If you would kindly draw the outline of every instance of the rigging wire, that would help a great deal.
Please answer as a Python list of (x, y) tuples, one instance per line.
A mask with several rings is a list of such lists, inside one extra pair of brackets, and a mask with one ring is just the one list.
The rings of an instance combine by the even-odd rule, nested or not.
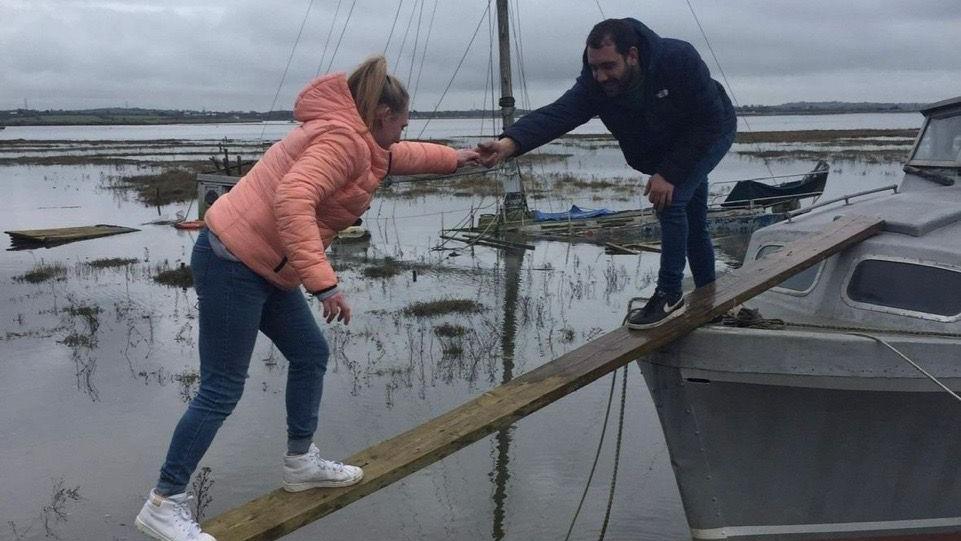
[(411, 104), (413, 104), (416, 97), (428, 49), (433, 26), (439, 0), (434, 0), (434, 5), (428, 27), (427, 33), (416, 80), (413, 93), (411, 95)]
[(348, 26), (353, 12), (356, 5), (356, 0), (353, 0), (349, 11), (343, 27), (342, 29), (337, 43), (330, 59), (330, 61), (326, 71), (329, 72), (333, 65), (336, 55), (339, 50), (342, 41), (346, 30)]
[(386, 56), (388, 48), (398, 20), (399, 16), (404, 0), (399, 0), (397, 9), (395, 13), (394, 19), (385, 44), (384, 49), (382, 55)]
[(417, 7), (420, 0), (414, 0), (411, 12), (407, 22), (407, 24), (400, 48), (395, 57), (397, 60), (396, 66), (399, 68), (406, 45), (410, 30), (412, 26), (413, 18), (417, 11)]
[[(302, 35), (304, 28), (309, 16), (312, 6), (314, 0), (308, 0), (307, 8), (296, 37), (283, 72), (280, 82), (276, 91), (269, 110), (267, 114), (268, 118), (271, 112), (273, 112), (275, 106), (286, 79), (293, 57)], [(259, 140), (262, 142), (267, 125), (264, 122)]]
[(334, 15), (331, 20), (326, 39), (321, 59), (318, 64), (317, 71), (315, 74), (315, 78), (320, 75), (327, 53), (329, 44), (335, 24), (341, 8), (342, 0), (338, 0)]
[[(488, 93), (489, 88), (492, 96), (494, 92), (493, 65), (493, 26), (491, 14), (488, 12), (488, 29), (489, 45), (488, 66), (485, 72), (485, 81), (484, 92), (481, 103), (482, 110), (486, 108)], [(486, 114), (482, 113), (480, 119), (480, 128), (479, 133), (484, 136), (484, 128), (486, 121)], [(492, 132), (496, 129), (492, 121)]]
[(607, 18), (602, 8), (599, 0), (595, 0), (595, 2), (600, 13), (603, 19), (605, 19)]
[[(418, 17), (418, 21), (413, 50), (411, 56), (410, 65), (406, 85), (409, 89), (412, 79), (414, 66), (416, 62), (416, 57), (419, 44), (419, 40), (421, 32), (421, 27), (423, 19), (423, 11), (426, 0), (420, 0), (420, 11)], [(426, 44), (425, 49), (426, 51)]]
[(524, 107), (530, 110), (530, 101), (526, 77), (526, 73), (523, 49), (523, 42), (521, 38), (521, 25), (520, 20), (519, 7), (516, 0), (508, 3), (509, 7), (512, 7), (515, 24), (510, 25), (514, 41), (516, 53), (516, 62), (521, 78), (522, 94), (524, 98)]
[[(734, 90), (728, 79), (709, 39), (696, 13), (691, 0), (685, 0), (694, 19), (697, 26), (700, 31), (717, 66), (733, 101), (736, 107), (740, 108), (740, 104), (736, 97)], [(767, 159), (762, 156), (763, 161), (768, 172), (773, 178), (774, 174)], [(753, 131), (745, 116), (742, 119), (749, 132)], [(758, 151), (760, 152), (760, 147), (755, 143)]]
[(476, 37), (482, 23), (490, 11), (490, 0), (488, 0), (486, 8), (475, 28), (471, 38), (451, 78), (427, 121), (422, 128), (418, 136), (418, 139), (422, 137), (424, 132), (429, 125), (434, 115), (438, 110), (445, 97), (464, 62)]

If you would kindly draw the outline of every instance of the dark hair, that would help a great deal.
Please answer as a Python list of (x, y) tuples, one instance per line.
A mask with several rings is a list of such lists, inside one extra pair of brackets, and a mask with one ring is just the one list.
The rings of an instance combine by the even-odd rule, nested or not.
[(622, 55), (626, 55), (631, 47), (635, 47), (640, 51), (641, 47), (639, 37), (632, 27), (623, 19), (606, 19), (593, 27), (587, 38), (586, 42), (587, 46), (596, 49), (604, 47), (604, 42), (610, 40), (615, 46), (617, 52)]
[(405, 110), (409, 104), (409, 95), (403, 84), (396, 78), (387, 73), (387, 62), (383, 56), (374, 56), (364, 61), (348, 78), (348, 86), (357, 106), (358, 111), (365, 124), (369, 127), (374, 127), (376, 110), (379, 105), (386, 105), (395, 113)]

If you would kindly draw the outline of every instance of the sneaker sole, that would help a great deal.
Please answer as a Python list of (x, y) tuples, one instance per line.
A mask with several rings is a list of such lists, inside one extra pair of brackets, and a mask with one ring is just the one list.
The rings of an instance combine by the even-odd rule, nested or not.
[(154, 539), (161, 541), (171, 541), (171, 539), (161, 534), (148, 525), (138, 516), (135, 520), (135, 527), (142, 533)]
[(331, 481), (300, 483), (284, 483), (283, 489), (288, 492), (300, 492), (315, 488), (334, 488), (351, 486), (360, 482), (364, 477), (362, 473), (358, 478), (344, 481)]
[(625, 326), (632, 330), (644, 330), (656, 327), (685, 312), (686, 308), (686, 302), (685, 306), (673, 311), (661, 319), (655, 322), (647, 324), (635, 324), (628, 322)]

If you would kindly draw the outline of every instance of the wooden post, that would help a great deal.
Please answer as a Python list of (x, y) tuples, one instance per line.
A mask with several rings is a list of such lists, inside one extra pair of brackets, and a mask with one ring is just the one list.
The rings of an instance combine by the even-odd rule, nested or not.
[(647, 331), (632, 331), (622, 326), (598, 338), (411, 430), (348, 457), (345, 462), (363, 467), (366, 475), (361, 483), (349, 487), (289, 493), (279, 489), (226, 512), (204, 524), (203, 529), (221, 541), (251, 541), (274, 540), (387, 486), (526, 416), (611, 372), (672, 342), (730, 309), (824, 259), (877, 233), (883, 225), (881, 219), (849, 215), (827, 225), (824, 230), (786, 245), (776, 256), (753, 261), (724, 275), (716, 283), (697, 289), (687, 297), (687, 308), (683, 314)]

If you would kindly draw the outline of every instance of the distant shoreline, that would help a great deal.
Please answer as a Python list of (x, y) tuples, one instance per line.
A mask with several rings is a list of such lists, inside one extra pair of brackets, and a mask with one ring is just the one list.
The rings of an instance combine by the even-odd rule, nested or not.
[[(208, 124), (277, 122), (293, 121), (292, 111), (276, 111), (269, 113), (249, 112), (222, 112), (115, 108), (111, 109), (77, 110), (49, 110), (43, 111), (23, 109), (0, 111), (0, 126), (10, 127), (25, 126), (74, 126)], [(774, 106), (746, 106), (738, 108), (738, 116), (801, 116), (878, 113), (917, 113), (926, 104), (908, 103), (884, 103), (801, 102)], [(411, 112), (410, 118), (414, 120), (429, 119), (464, 119), (499, 118), (500, 114), (489, 111), (467, 110), (465, 111)], [(515, 114), (521, 117), (529, 111), (517, 110)]]

